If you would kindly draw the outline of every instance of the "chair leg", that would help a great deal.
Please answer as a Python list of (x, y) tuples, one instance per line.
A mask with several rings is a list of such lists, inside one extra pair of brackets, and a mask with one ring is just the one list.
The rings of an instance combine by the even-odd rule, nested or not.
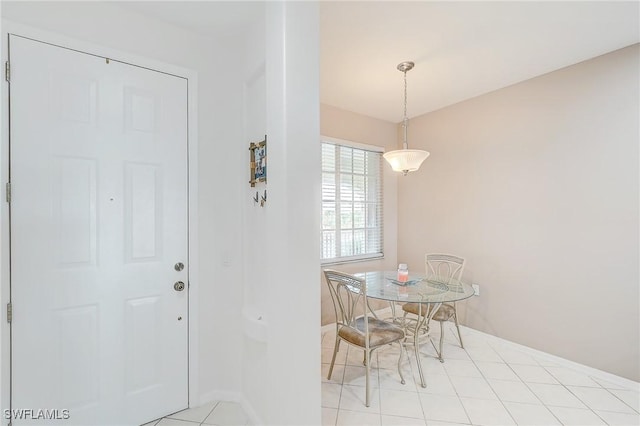
[(327, 380), (330, 380), (331, 378), (332, 373), (337, 353), (339, 349), (340, 339), (337, 335), (336, 337), (336, 341), (334, 345), (334, 351), (328, 374)]
[(442, 348), (444, 341), (444, 321), (440, 321), (440, 352), (438, 355), (439, 360), (440, 358), (440, 362), (444, 362), (444, 358), (442, 358)]
[(454, 315), (455, 325), (457, 330), (458, 336), (458, 340), (459, 338), (461, 348), (465, 349), (464, 348), (462, 337), (460, 330), (457, 313), (457, 310), (455, 304), (454, 305)]
[(366, 377), (366, 392), (365, 403), (366, 407), (370, 407), (370, 365), (369, 360), (371, 353), (365, 349), (365, 355)]
[[(405, 350), (404, 345), (402, 341), (399, 341), (400, 349), (400, 355), (398, 361), (398, 371), (401, 378), (401, 384), (405, 385), (405, 380), (401, 370), (401, 366), (402, 358), (405, 353)], [(408, 354), (407, 357), (408, 359)]]
[(442, 363), (444, 362), (443, 355), (443, 351), (444, 331), (444, 321), (440, 321), (440, 328), (441, 332), (439, 344), (439, 352), (438, 354), (440, 362)]

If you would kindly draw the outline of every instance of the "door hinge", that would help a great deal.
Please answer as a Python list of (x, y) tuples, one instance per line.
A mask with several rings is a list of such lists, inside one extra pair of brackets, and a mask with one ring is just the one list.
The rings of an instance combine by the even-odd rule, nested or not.
[(5, 64), (5, 78), (7, 82), (10, 82), (10, 65), (9, 61), (6, 61)]
[(11, 203), (11, 184), (12, 183), (8, 182), (6, 184), (6, 201), (7, 203)]
[(12, 303), (7, 303), (7, 322), (10, 323), (12, 322)]

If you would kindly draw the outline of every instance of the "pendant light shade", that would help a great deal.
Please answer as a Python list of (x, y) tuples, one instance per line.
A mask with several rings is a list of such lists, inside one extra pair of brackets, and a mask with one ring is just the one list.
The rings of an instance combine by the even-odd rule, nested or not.
[(409, 172), (417, 171), (423, 162), (430, 154), (429, 152), (422, 150), (417, 150), (405, 148), (406, 149), (397, 150), (386, 152), (383, 156), (387, 162), (391, 165), (393, 171), (401, 172), (405, 175)]
[(407, 108), (407, 86), (406, 73), (416, 65), (412, 62), (402, 62), (396, 67), (400, 71), (404, 73), (404, 106), (403, 129), (403, 149), (391, 151), (382, 155), (391, 166), (394, 171), (401, 172), (406, 176), (410, 172), (417, 171), (426, 158), (431, 154), (429, 152), (422, 150), (408, 149), (407, 134), (408, 125)]

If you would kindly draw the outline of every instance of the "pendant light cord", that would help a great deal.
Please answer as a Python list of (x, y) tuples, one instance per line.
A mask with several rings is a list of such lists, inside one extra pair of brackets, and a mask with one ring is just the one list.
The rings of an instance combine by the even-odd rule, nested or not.
[(408, 149), (407, 134), (408, 121), (407, 114), (407, 75), (406, 77), (407, 71), (405, 71), (407, 70), (403, 71), (404, 77), (404, 107), (403, 130), (403, 149)]
[(404, 113), (404, 117), (406, 120), (407, 116), (407, 80), (406, 71), (404, 71)]

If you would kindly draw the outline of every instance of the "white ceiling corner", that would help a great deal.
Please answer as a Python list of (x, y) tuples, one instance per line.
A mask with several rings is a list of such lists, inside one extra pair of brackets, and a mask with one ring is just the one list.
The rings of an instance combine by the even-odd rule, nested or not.
[(550, 2), (447, 2), (443, 1), (401, 2), (388, 1), (384, 2), (322, 2), (320, 6), (321, 16), (321, 103), (393, 122), (402, 120), (403, 78), (395, 65), (409, 59), (417, 64), (408, 74), (408, 116), (416, 116), (631, 45), (639, 42), (639, 2), (584, 2), (578, 1)]

